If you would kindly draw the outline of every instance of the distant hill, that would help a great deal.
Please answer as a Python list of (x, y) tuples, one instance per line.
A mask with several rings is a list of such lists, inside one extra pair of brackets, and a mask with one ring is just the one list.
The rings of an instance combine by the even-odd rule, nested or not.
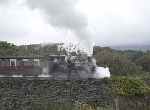
[(145, 51), (150, 50), (150, 45), (119, 45), (115, 46), (109, 46), (112, 48), (118, 50), (138, 50)]

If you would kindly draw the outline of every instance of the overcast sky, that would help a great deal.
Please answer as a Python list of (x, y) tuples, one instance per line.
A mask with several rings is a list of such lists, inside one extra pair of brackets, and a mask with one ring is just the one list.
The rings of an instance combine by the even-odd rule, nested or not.
[(150, 0), (0, 0), (0, 40), (3, 40), (17, 44), (43, 43), (56, 42), (80, 42), (80, 41), (98, 44), (102, 46), (116, 45), (135, 44), (150, 44)]

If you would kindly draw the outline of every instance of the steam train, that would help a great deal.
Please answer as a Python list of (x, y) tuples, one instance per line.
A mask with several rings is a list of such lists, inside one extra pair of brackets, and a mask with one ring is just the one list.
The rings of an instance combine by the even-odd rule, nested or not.
[(27, 57), (23, 56), (11, 57), (0, 57), (0, 76), (11, 76), (15, 75), (26, 76), (32, 76), (36, 77), (41, 75), (42, 74), (50, 76), (51, 78), (58, 79), (63, 79), (86, 78), (92, 78), (95, 70), (96, 64), (93, 58), (91, 57), (83, 56), (79, 58), (78, 56), (72, 56), (69, 58), (65, 55), (51, 55), (47, 58), (41, 57)]

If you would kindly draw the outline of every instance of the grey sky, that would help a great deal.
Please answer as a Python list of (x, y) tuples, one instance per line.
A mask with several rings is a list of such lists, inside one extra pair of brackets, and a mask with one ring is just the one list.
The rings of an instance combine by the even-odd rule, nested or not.
[(150, 41), (150, 9), (149, 4), (150, 6), (150, 0), (41, 0), (0, 0), (0, 40), (4, 40), (18, 44), (30, 43), (57, 42), (67, 42), (71, 41), (74, 42), (80, 40), (90, 41), (100, 45), (109, 45), (132, 44), (148, 44)]

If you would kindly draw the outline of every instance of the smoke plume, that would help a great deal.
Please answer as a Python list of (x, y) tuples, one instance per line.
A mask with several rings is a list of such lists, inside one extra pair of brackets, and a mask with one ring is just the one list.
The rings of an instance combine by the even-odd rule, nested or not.
[(27, 4), (28, 4), (30, 8), (34, 9), (38, 9), (42, 11), (46, 16), (48, 20), (49, 23), (53, 26), (59, 28), (61, 28), (69, 30), (75, 34), (78, 37), (82, 44), (83, 44), (89, 49), (85, 51), (87, 51), (91, 53), (91, 46), (90, 33), (87, 28), (88, 24), (88, 22), (86, 18), (79, 12), (78, 12), (76, 8), (76, 3), (77, 5), (78, 0), (27, 0)]

